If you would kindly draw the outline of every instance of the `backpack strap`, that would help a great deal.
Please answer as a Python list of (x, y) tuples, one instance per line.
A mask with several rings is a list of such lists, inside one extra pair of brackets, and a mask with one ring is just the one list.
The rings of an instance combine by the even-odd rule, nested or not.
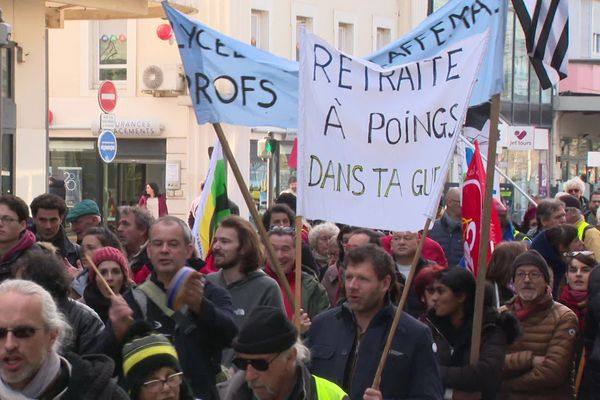
[[(151, 279), (148, 279), (136, 288), (146, 295), (145, 297), (154, 303), (161, 311), (164, 314), (175, 321), (176, 325), (186, 334), (187, 334), (194, 330), (197, 326), (184, 314), (187, 310), (187, 306), (182, 307), (181, 311), (175, 311), (168, 307), (167, 306), (167, 298), (166, 293), (157, 286)], [(146, 314), (143, 319), (147, 319)]]

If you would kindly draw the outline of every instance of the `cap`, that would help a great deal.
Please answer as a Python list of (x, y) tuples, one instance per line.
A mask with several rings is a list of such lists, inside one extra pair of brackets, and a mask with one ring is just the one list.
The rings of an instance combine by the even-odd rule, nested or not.
[(96, 215), (101, 216), (100, 211), (98, 206), (95, 201), (90, 199), (86, 199), (76, 204), (72, 209), (71, 209), (67, 215), (66, 220), (68, 222), (72, 222), (76, 220), (80, 217), (87, 215)]

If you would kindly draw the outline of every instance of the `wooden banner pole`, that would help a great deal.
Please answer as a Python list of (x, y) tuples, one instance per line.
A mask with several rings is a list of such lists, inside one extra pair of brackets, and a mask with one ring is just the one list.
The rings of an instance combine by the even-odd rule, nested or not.
[(267, 232), (262, 222), (262, 219), (258, 213), (254, 202), (244, 180), (220, 123), (213, 123), (212, 125), (222, 146), (223, 152), (229, 163), (240, 190), (251, 215), (258, 229), (258, 232), (265, 246), (271, 267), (274, 267), (274, 271), (277, 275), (284, 289), (284, 293), (293, 307), (295, 307), (295, 301), (288, 281), (279, 263), (269, 239)]
[(415, 274), (416, 266), (421, 257), (422, 251), (429, 229), (431, 222), (431, 218), (427, 218), (416, 252), (411, 265), (411, 268), (407, 277), (400, 301), (396, 309), (395, 315), (389, 332), (383, 352), (381, 356), (377, 370), (373, 381), (372, 388), (378, 390), (381, 382), (381, 377), (393, 339), (395, 335), (403, 309), (407, 300), (411, 285)]
[(498, 129), (500, 105), (500, 94), (492, 96), (490, 123), (490, 130), (488, 144), (488, 149), (486, 173), (486, 189), (484, 195), (484, 201), (480, 240), (479, 247), (478, 268), (476, 282), (476, 290), (471, 339), (470, 360), (471, 365), (475, 365), (479, 358), (483, 312), (484, 297), (485, 289), (487, 266), (488, 250), (490, 238), (490, 225), (488, 221), (491, 221), (492, 194), (493, 190), (495, 165), (498, 134)]
[(301, 311), (302, 277), (302, 236), (302, 216), (296, 216), (295, 219), (295, 298), (294, 319), (297, 330), (301, 333), (301, 325), (300, 323)]

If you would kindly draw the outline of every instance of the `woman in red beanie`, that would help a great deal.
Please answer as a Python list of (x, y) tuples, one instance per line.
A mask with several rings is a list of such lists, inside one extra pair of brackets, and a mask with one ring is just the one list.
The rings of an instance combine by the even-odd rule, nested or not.
[[(113, 247), (103, 247), (93, 251), (92, 260), (112, 291), (116, 294), (123, 293), (130, 284), (130, 279), (128, 263), (123, 253), (119, 250)], [(111, 293), (96, 275), (94, 269), (89, 268), (89, 282), (84, 292), (84, 299), (86, 304), (95, 310), (103, 321), (106, 322), (111, 301)]]

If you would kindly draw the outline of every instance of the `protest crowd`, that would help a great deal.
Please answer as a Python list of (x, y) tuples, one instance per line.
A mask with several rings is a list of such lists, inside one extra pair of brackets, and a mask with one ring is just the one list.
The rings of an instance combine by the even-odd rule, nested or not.
[[(189, 80), (192, 103), (200, 123), (212, 122), (219, 139), (212, 153), (205, 185), (185, 221), (168, 213), (167, 197), (151, 182), (137, 205), (110, 208), (117, 227), (109, 227), (94, 199), (84, 199), (68, 208), (63, 195), (41, 193), (29, 203), (12, 194), (0, 195), (0, 400), (42, 399), (225, 400), (341, 400), (600, 399), (600, 188), (584, 197), (586, 187), (578, 176), (569, 180), (555, 197), (533, 199), (523, 221), (514, 221), (501, 198), (490, 200), (478, 142), (462, 183), (457, 187), (444, 186), (469, 104), (482, 104), (502, 90), (491, 77), (493, 54), (503, 32), (497, 26), (506, 6), (502, 0), (496, 9), (478, 0), (463, 9), (458, 1), (440, 11), (444, 18), (427, 20), (416, 34), (393, 51), (383, 50), (364, 61), (342, 54), (315, 35), (303, 31), (300, 66), (223, 37), (162, 3), (173, 28)], [(260, 217), (242, 180), (237, 181), (252, 219), (239, 216), (239, 207), (227, 198), (225, 152), (234, 172), (235, 158), (229, 155), (220, 122), (252, 126), (298, 127), (297, 168), (285, 189)], [(233, 78), (218, 71), (229, 62), (248, 75), (256, 72), (256, 61), (273, 68), (266, 77), (242, 75), (239, 90)], [(213, 87), (218, 76), (234, 83), (230, 99)], [(200, 47), (219, 62), (189, 62)], [(456, 24), (468, 12), (473, 24)], [(230, 111), (231, 105), (244, 107), (240, 115)]]
[[(558, 399), (596, 399), (600, 390), (600, 270), (595, 246), (600, 234), (590, 215), (596, 212), (600, 192), (593, 192), (589, 201), (584, 200), (579, 178), (573, 178), (555, 198), (538, 200), (526, 234), (522, 224), (509, 220), (501, 202), (494, 201), (502, 220), (503, 240), (496, 245), (487, 268), (479, 360), (470, 362), (476, 279), (464, 265), (463, 236), (454, 234), (452, 226), (461, 225), (460, 191), (449, 189), (427, 239), (422, 232), (376, 230), (322, 221), (304, 221), (300, 251), (296, 253), (293, 192), (283, 193), (262, 217), (278, 262), (294, 293), (298, 286), (301, 291), (300, 318), (295, 320), (295, 308), (266, 253), (264, 243), (251, 223), (235, 214), (221, 220), (214, 235), (210, 253), (204, 260), (197, 257), (189, 224), (170, 215), (155, 218), (140, 205), (120, 208), (116, 234), (102, 225), (99, 209), (92, 200), (85, 200), (68, 210), (63, 199), (53, 194), (38, 195), (29, 206), (17, 196), (0, 196), (1, 281), (0, 286), (0, 399)], [(377, 388), (373, 381), (402, 291), (409, 291)], [(90, 216), (100, 222), (82, 231), (80, 246), (62, 222)], [(296, 254), (301, 254), (301, 283), (296, 287)], [(414, 259), (413, 282), (406, 282)], [(417, 255), (419, 240), (424, 240), (422, 251)]]

